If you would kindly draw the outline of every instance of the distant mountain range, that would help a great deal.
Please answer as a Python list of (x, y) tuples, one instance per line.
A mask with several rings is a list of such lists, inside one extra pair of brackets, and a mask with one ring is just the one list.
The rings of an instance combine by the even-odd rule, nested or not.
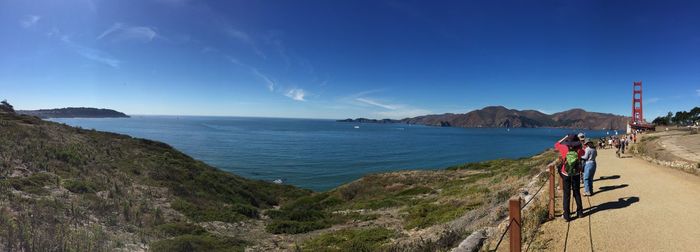
[(399, 120), (385, 119), (380, 120), (363, 118), (338, 120), (340, 122), (381, 123), (400, 123), (447, 127), (458, 127), (471, 128), (486, 127), (509, 128), (533, 128), (546, 127), (567, 128), (590, 129), (625, 129), (630, 117), (628, 117), (606, 113), (588, 112), (582, 109), (573, 109), (549, 115), (535, 110), (521, 110), (509, 109), (502, 106), (491, 106), (481, 109), (462, 114), (447, 113), (443, 114), (421, 116)]
[(68, 108), (51, 109), (31, 110), (21, 110), (17, 111), (18, 114), (22, 114), (40, 117), (41, 118), (128, 118), (129, 116), (121, 112), (109, 109), (102, 109), (82, 107), (70, 107)]

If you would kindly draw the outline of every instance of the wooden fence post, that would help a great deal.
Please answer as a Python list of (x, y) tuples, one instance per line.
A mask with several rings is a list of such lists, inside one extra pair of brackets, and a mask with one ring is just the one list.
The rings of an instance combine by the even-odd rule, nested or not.
[(555, 170), (554, 165), (550, 165), (548, 166), (549, 174), (549, 199), (548, 208), (549, 218), (550, 220), (554, 219), (555, 215)]
[(510, 235), (510, 252), (520, 252), (521, 250), (521, 201), (520, 197), (514, 197), (509, 200), (509, 209), (510, 227), (509, 231)]

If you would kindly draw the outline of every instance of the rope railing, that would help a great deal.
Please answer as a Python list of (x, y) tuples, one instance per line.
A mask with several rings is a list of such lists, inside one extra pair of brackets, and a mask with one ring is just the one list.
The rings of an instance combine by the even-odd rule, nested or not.
[[(551, 163), (546, 167), (548, 167), (546, 179), (543, 181), (541, 186), (537, 190), (530, 198), (527, 202), (518, 208), (518, 212), (522, 211), (525, 207), (531, 203), (548, 183), (552, 178), (553, 180), (553, 175), (554, 169), (552, 168), (555, 164)], [(509, 217), (510, 221), (501, 235), (494, 249), (488, 251), (497, 251), (506, 235), (511, 229), (512, 224), (515, 222), (519, 227), (523, 221), (518, 219), (517, 222), (515, 217), (514, 219), (511, 212), (511, 216)], [(518, 236), (516, 240), (520, 240), (520, 236), (518, 232)], [(550, 200), (550, 204), (554, 204), (551, 198)], [(550, 213), (550, 217), (553, 216), (553, 213)], [(549, 183), (551, 187), (554, 183)], [(550, 212), (554, 209), (550, 207)], [(518, 218), (521, 216), (518, 213)], [(521, 199), (518, 197), (518, 201)], [(518, 241), (518, 247), (520, 244)], [(513, 248), (513, 245), (510, 246)]]
[(493, 250), (489, 250), (492, 251), (497, 251), (502, 241), (506, 234), (509, 230), (510, 227), (514, 220), (514, 219), (511, 218), (509, 222), (509, 223), (500, 237), (500, 238), (496, 246)]

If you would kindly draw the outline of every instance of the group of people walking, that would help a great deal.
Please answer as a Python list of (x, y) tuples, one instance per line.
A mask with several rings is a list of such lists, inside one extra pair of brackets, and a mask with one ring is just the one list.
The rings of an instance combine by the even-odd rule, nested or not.
[[(578, 135), (570, 134), (557, 141), (554, 146), (560, 155), (558, 170), (563, 182), (563, 187), (564, 191), (563, 196), (563, 217), (567, 222), (571, 220), (570, 206), (570, 200), (572, 192), (577, 207), (576, 216), (579, 218), (583, 217), (583, 213), (582, 202), (580, 192), (580, 184), (582, 179), (584, 184), (584, 196), (591, 196), (593, 193), (593, 180), (596, 169), (596, 161), (597, 153), (596, 146), (591, 139), (586, 138), (584, 133), (579, 133)], [(580, 176), (583, 175), (583, 180)]]
[(625, 135), (621, 135), (609, 136), (604, 138), (600, 138), (599, 141), (598, 147), (602, 149), (615, 148), (616, 150), (616, 154), (619, 158), (623, 154), (624, 154), (626, 150), (630, 145), (632, 143), (636, 143), (637, 139), (637, 135), (635, 131), (634, 133)]

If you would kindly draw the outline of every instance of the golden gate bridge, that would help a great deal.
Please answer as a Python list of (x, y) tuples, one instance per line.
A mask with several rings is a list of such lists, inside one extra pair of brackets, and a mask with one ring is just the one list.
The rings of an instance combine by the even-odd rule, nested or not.
[(642, 91), (642, 81), (635, 82), (637, 81), (633, 82), (632, 113), (631, 120), (628, 124), (627, 133), (631, 133), (631, 132), (636, 130), (643, 131), (655, 131), (655, 125), (648, 123), (644, 120), (643, 112)]

